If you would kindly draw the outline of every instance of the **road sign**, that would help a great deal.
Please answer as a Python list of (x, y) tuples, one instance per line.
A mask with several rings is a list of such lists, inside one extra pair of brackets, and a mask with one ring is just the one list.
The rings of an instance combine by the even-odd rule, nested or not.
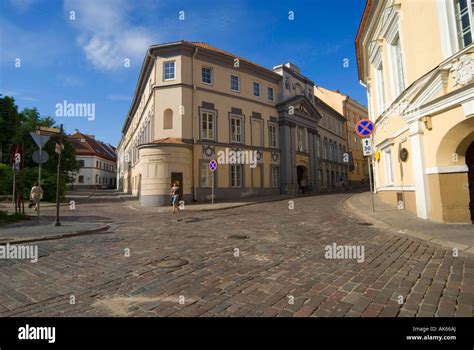
[(34, 132), (30, 132), (30, 134), (35, 142), (38, 146), (40, 148), (44, 148), (42, 147), (46, 144), (50, 137), (50, 135), (41, 135)]
[(55, 145), (55, 153), (59, 154), (63, 151), (61, 150), (64, 150), (64, 145), (59, 145), (61, 144), (57, 143)]
[(373, 132), (374, 130), (374, 126), (373, 122), (368, 119), (364, 119), (359, 121), (356, 125), (355, 130), (358, 135), (362, 137), (366, 137), (370, 136)]
[(47, 162), (49, 158), (49, 155), (43, 150), (40, 154), (40, 152), (41, 151), (37, 150), (33, 152), (32, 157), (34, 162), (38, 164), (43, 164)]
[(217, 168), (217, 164), (216, 160), (211, 160), (209, 163), (209, 168), (211, 172), (214, 172)]
[(37, 134), (46, 135), (58, 134), (60, 133), (60, 129), (58, 128), (54, 128), (41, 126), (37, 126), (36, 131)]
[(369, 156), (373, 154), (373, 143), (371, 139), (369, 138), (364, 138), (363, 140), (362, 138), (363, 154), (365, 156)]

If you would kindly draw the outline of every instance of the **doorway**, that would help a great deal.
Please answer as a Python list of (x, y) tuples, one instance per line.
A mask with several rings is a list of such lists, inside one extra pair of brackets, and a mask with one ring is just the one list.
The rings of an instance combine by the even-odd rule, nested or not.
[[(307, 187), (308, 185), (308, 179), (307, 168), (304, 166), (299, 165), (298, 167), (297, 165), (297, 182), (299, 186), (300, 190), (302, 190), (304, 193), (304, 189), (301, 188), (303, 187)], [(303, 184), (302, 181), (302, 180), (304, 180)]]
[(468, 168), (468, 180), (469, 186), (470, 202), (469, 207), (471, 218), (472, 223), (474, 223), (474, 142), (472, 142), (468, 148), (466, 152), (466, 164)]

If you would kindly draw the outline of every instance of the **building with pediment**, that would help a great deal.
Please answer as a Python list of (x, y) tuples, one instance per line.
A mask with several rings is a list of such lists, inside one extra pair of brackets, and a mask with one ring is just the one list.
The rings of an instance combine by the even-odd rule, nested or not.
[[(214, 174), (214, 199), (236, 199), (261, 195), (297, 193), (302, 183), (307, 191), (320, 191), (325, 182), (321, 179), (323, 144), (320, 139), (318, 124), (323, 114), (332, 116), (342, 122), (339, 113), (314, 96), (314, 83), (302, 74), (294, 64), (288, 63), (269, 69), (204, 43), (180, 41), (150, 47), (144, 60), (131, 106), (122, 129), (122, 136), (118, 148), (118, 185), (120, 190), (138, 195), (142, 206), (169, 205), (170, 182), (178, 181), (184, 202), (210, 200), (213, 181), (209, 161), (227, 158), (218, 156), (239, 151), (243, 154), (256, 153), (256, 164), (219, 164)], [(342, 148), (334, 148), (332, 156), (340, 174), (347, 174), (347, 164), (342, 163)]]
[(360, 78), (367, 86), (369, 101), (369, 114), (376, 126), (373, 138), (376, 150), (373, 164), (375, 176), (375, 191), (382, 200), (414, 212), (421, 218), (445, 222), (470, 223), (474, 220), (474, 52), (473, 36), (474, 0), (413, 1), (409, 0), (368, 0), (362, 18), (356, 40), (359, 74)]

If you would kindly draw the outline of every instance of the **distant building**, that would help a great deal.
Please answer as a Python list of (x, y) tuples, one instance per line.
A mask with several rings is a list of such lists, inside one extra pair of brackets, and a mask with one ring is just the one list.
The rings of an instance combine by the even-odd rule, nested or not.
[(92, 135), (87, 135), (78, 131), (67, 138), (73, 146), (76, 154), (76, 159), (79, 163), (80, 169), (73, 182), (73, 186), (79, 188), (105, 188), (116, 189), (116, 177), (117, 162), (116, 151), (115, 147), (98, 140)]
[(342, 93), (338, 90), (335, 91), (326, 89), (317, 85), (314, 90), (315, 96), (321, 99), (345, 117), (345, 138), (349, 155), (349, 165), (348, 180), (349, 184), (368, 184), (369, 179), (367, 162), (363, 155), (361, 139), (355, 132), (355, 126), (359, 120), (368, 118), (368, 113), (367, 108), (356, 101), (349, 96)]

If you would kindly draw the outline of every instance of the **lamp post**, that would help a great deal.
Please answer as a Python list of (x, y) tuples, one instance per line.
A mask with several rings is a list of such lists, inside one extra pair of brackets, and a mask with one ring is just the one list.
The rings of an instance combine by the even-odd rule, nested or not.
[(60, 219), (59, 220), (60, 192), (60, 169), (61, 155), (63, 147), (63, 126), (61, 123), (60, 130), (59, 142), (60, 143), (56, 144), (55, 150), (57, 154), (58, 152), (57, 174), (56, 195), (56, 220), (54, 224), (54, 226), (61, 226)]

